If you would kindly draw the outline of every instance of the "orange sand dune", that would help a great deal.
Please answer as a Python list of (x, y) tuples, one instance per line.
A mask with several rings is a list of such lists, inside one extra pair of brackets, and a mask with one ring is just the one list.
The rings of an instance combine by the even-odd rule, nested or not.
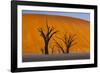
[(42, 48), (44, 48), (44, 42), (42, 36), (41, 38), (39, 31), (38, 33), (38, 29), (42, 27), (44, 31), (45, 30), (46, 31), (47, 30), (46, 27), (46, 18), (47, 16), (48, 25), (51, 26), (52, 26), (56, 29), (54, 30), (58, 30), (59, 32), (55, 34), (51, 40), (50, 39), (49, 48), (49, 53), (51, 53), (52, 49), (50, 49), (54, 46), (54, 52), (57, 53), (58, 53), (58, 48), (55, 46), (54, 45), (56, 45), (53, 39), (54, 37), (64, 48), (64, 45), (60, 40), (56, 38), (56, 36), (62, 38), (63, 38), (63, 36), (65, 33), (70, 34), (76, 34), (75, 41), (78, 44), (74, 45), (71, 49), (70, 47), (70, 53), (86, 53), (90, 51), (90, 23), (87, 21), (75, 18), (70, 17), (58, 16), (50, 15), (34, 14), (23, 14), (22, 17), (22, 26), (23, 24), (22, 31), (23, 34), (22, 39), (23, 37), (22, 42), (22, 48), (23, 54), (42, 54), (41, 49)]

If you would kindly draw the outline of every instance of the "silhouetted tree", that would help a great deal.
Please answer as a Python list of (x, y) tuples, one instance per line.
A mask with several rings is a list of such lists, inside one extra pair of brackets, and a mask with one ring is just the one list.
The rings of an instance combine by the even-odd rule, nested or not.
[(63, 53), (69, 53), (70, 52), (70, 48), (76, 44), (77, 43), (73, 41), (75, 41), (75, 37), (74, 39), (75, 35), (66, 35), (65, 33), (64, 38), (64, 39), (57, 37), (59, 39), (63, 42), (66, 48), (65, 47), (65, 51), (64, 48), (55, 40), (57, 45), (61, 50)]
[(54, 46), (50, 48), (52, 49), (51, 53), (54, 54)]
[(43, 55), (44, 53), (44, 49), (41, 48), (41, 51)]
[(70, 48), (74, 46), (76, 43), (74, 43), (75, 39), (75, 37), (74, 39), (75, 35), (71, 35), (67, 36), (65, 35), (63, 43), (64, 42), (66, 46), (66, 53), (69, 53), (70, 52)]
[(60, 49), (58, 49), (58, 53), (61, 53)]
[(47, 32), (45, 34), (45, 30), (44, 32), (43, 28), (39, 28), (38, 30), (40, 33), (42, 38), (43, 38), (45, 46), (44, 48), (45, 52), (44, 50), (45, 54), (49, 54), (48, 47), (50, 39), (54, 36), (53, 35), (57, 33), (57, 31), (55, 31), (54, 27), (52, 27), (48, 26), (47, 16), (46, 19), (46, 24)]

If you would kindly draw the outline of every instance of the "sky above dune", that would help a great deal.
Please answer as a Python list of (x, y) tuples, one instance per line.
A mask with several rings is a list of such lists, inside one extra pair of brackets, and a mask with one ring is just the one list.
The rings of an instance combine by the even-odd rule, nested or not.
[(27, 10), (22, 10), (22, 13), (25, 14), (40, 14), (53, 15), (66, 16), (77, 18), (85, 20), (90, 21), (90, 14), (89, 13), (85, 13), (73, 12), (59, 12), (47, 11), (39, 11)]

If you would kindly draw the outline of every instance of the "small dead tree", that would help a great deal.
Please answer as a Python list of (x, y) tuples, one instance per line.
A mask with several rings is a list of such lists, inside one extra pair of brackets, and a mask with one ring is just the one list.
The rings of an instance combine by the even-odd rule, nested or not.
[(61, 53), (59, 49), (58, 48), (58, 53)]
[(66, 35), (65, 33), (64, 38), (64, 39), (57, 37), (59, 39), (63, 42), (66, 48), (65, 47), (65, 51), (64, 48), (56, 41), (57, 46), (61, 49), (63, 53), (69, 53), (70, 52), (70, 48), (74, 46), (76, 43), (75, 41), (74, 43), (75, 39), (74, 37), (77, 35)]
[(56, 53), (56, 49), (57, 51), (57, 53), (62, 53), (61, 52), (59, 48), (58, 49), (56, 48), (55, 50), (56, 45), (53, 45), (53, 47), (51, 47), (51, 53), (54, 54)]
[(52, 27), (48, 26), (47, 17), (46, 18), (46, 24), (47, 32), (45, 34), (45, 30), (44, 32), (43, 28), (39, 28), (38, 30), (40, 33), (40, 34), (44, 41), (45, 47), (44, 45), (44, 49), (45, 51), (44, 52), (46, 53), (44, 54), (49, 54), (48, 47), (50, 39), (54, 36), (53, 35), (57, 33), (57, 30), (56, 32), (54, 27)]
[(65, 35), (63, 43), (64, 42), (66, 46), (66, 53), (69, 53), (70, 52), (70, 48), (74, 46), (76, 43), (74, 43), (75, 39), (75, 37), (74, 39), (75, 35), (71, 35), (67, 36)]
[(41, 51), (43, 55), (44, 53), (44, 49), (41, 48)]
[(52, 49), (51, 53), (54, 54), (54, 46), (50, 48)]

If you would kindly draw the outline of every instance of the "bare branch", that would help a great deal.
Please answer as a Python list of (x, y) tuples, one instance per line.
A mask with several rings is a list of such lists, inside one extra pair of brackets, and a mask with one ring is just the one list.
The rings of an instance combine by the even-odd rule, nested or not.
[(48, 25), (47, 15), (46, 17), (46, 22), (47, 32), (49, 32), (50, 27)]
[(60, 40), (64, 42), (66, 41), (61, 38), (56, 36), (56, 38), (60, 39)]
[(60, 48), (63, 53), (65, 53), (62, 46), (54, 39), (55, 43), (56, 43), (58, 48)]
[(73, 46), (77, 44), (77, 42), (73, 43), (70, 45)]
[(50, 33), (51, 34), (54, 29), (53, 27), (49, 28), (48, 27), (48, 31), (46, 36), (49, 37)]
[(46, 38), (45, 34), (42, 29), (41, 27), (39, 30), (38, 28), (38, 30), (45, 41)]
[(49, 37), (49, 41), (51, 39), (53, 35), (57, 33), (59, 31), (54, 31), (56, 32), (51, 33)]

